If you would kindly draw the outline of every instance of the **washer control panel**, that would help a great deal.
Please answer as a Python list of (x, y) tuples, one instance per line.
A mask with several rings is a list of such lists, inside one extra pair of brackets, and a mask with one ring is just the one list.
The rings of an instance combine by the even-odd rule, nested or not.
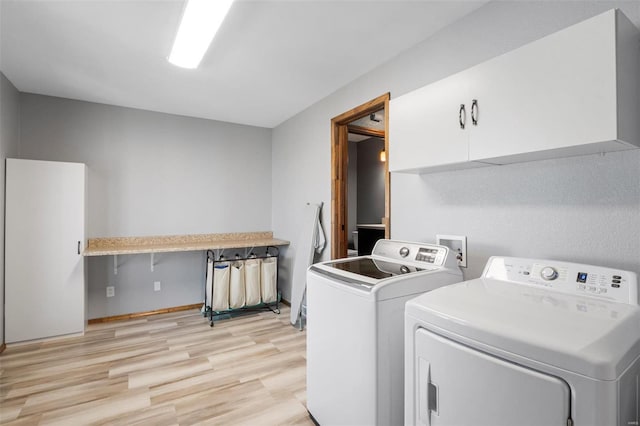
[(440, 266), (444, 266), (450, 254), (448, 248), (443, 246), (419, 243), (414, 243), (391, 240), (378, 240), (371, 254), (374, 255), (397, 260), (401, 260), (408, 263), (422, 265), (421, 267), (425, 267), (429, 265)]
[(637, 282), (637, 275), (632, 272), (596, 266), (556, 261), (505, 257), (491, 257), (484, 270), (483, 277), (516, 283), (543, 287), (565, 293), (576, 294), (597, 297), (635, 305), (639, 305)]
[(439, 265), (443, 264), (444, 259), (446, 255), (446, 251), (441, 247), (436, 247), (432, 246), (430, 247), (419, 247), (417, 252), (415, 255), (415, 259), (416, 261)]

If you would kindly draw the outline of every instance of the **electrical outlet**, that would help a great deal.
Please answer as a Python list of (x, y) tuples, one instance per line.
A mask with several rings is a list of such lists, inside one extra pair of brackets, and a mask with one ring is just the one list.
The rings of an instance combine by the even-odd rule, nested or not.
[(155, 281), (154, 284), (154, 291), (161, 291), (161, 281)]
[(113, 286), (107, 286), (106, 289), (106, 297), (114, 297), (115, 295), (115, 287)]
[(467, 266), (467, 236), (443, 235), (436, 235), (438, 245), (442, 245), (450, 248), (456, 255), (458, 262), (458, 266), (466, 268)]

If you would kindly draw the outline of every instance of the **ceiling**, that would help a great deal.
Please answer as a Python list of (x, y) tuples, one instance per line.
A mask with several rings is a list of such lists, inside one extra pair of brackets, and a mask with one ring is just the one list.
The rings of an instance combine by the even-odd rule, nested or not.
[(369, 129), (380, 130), (385, 131), (385, 119), (384, 108), (372, 114), (367, 115), (361, 118), (348, 123), (350, 125), (361, 127)]
[(0, 69), (20, 91), (272, 128), (362, 75), (486, 3), (486, 0), (457, 1), (413, 0), (237, 0), (197, 70), (179, 69), (166, 61), (182, 14), (184, 0), (82, 0), (0, 0)]
[[(374, 113), (353, 121), (348, 124), (351, 125), (369, 129), (385, 131), (385, 119), (384, 108)], [(348, 142), (359, 142), (373, 138), (371, 136), (348, 132)]]

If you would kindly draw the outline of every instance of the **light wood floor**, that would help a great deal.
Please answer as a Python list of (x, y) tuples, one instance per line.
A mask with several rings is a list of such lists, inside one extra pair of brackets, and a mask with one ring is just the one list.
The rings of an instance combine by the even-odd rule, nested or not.
[(306, 412), (305, 367), (305, 334), (289, 324), (289, 309), (285, 306), (278, 316), (268, 311), (216, 322), (214, 328), (196, 310), (157, 315), (141, 319), (90, 325), (84, 336), (20, 346), (9, 346), (0, 356), (0, 423), (14, 425), (58, 424), (63, 425), (107, 424), (124, 425), (146, 424), (154, 425), (240, 425), (313, 425)]

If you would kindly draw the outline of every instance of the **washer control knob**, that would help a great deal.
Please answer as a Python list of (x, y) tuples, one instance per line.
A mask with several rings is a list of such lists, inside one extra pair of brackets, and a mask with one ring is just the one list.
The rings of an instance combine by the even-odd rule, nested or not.
[(399, 252), (400, 256), (403, 258), (407, 257), (408, 256), (410, 251), (409, 248), (405, 247), (402, 247)]
[(557, 270), (552, 267), (545, 267), (541, 270), (540, 274), (541, 276), (544, 280), (549, 281), (555, 280), (558, 276), (558, 274)]

